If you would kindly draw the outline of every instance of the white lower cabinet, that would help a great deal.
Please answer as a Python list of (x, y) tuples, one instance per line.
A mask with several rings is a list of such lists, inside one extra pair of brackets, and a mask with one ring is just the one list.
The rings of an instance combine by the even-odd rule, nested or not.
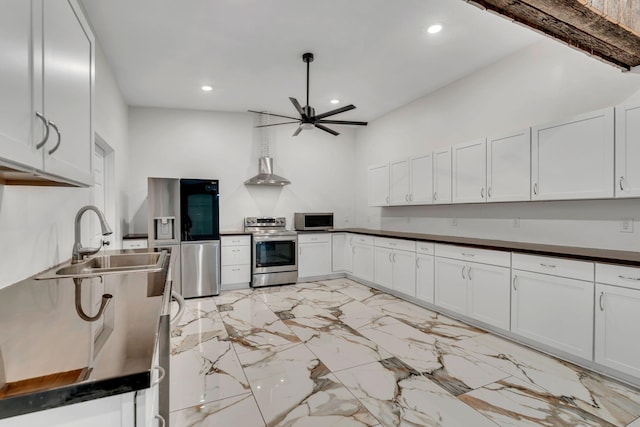
[(494, 326), (507, 330), (509, 329), (510, 309), (510, 254), (506, 252), (447, 245), (435, 245), (435, 304)]
[(332, 233), (331, 237), (332, 241), (332, 273), (338, 273), (342, 272), (351, 273), (352, 271), (353, 257), (353, 235), (349, 233)]
[(375, 283), (381, 286), (412, 296), (416, 296), (416, 270), (415, 265), (416, 261), (415, 242), (406, 240), (383, 238), (374, 238), (375, 250), (375, 256), (374, 279)]
[(640, 334), (640, 269), (627, 267), (602, 264), (596, 264), (596, 271), (595, 318), (595, 361), (600, 364), (640, 378), (640, 342), (637, 338)]
[(466, 266), (464, 262), (452, 259), (435, 257), (435, 304), (442, 307), (461, 314), (467, 314), (467, 288), (466, 277), (464, 273)]
[[(513, 254), (512, 285), (511, 332), (579, 357), (591, 360), (593, 351), (594, 289), (594, 282), (567, 277), (563, 277), (541, 273), (550, 270), (567, 271), (575, 266), (576, 276), (589, 269), (593, 278), (593, 264), (586, 262)], [(517, 268), (525, 264), (526, 258), (531, 258), (540, 264), (538, 271), (526, 271)]]
[(248, 286), (251, 280), (251, 236), (247, 235), (234, 235), (230, 236), (221, 236), (221, 290), (236, 288), (240, 286)]
[(352, 260), (352, 273), (354, 277), (370, 282), (374, 282), (374, 253), (373, 238), (369, 236), (357, 235), (353, 235)]
[(311, 233), (307, 234), (298, 234), (298, 272), (299, 278), (305, 278), (329, 275), (331, 272), (331, 252), (332, 246), (331, 241), (331, 237), (329, 233)]
[(416, 260), (415, 264), (416, 276), (416, 297), (425, 302), (434, 303), (434, 244), (426, 242), (416, 242)]

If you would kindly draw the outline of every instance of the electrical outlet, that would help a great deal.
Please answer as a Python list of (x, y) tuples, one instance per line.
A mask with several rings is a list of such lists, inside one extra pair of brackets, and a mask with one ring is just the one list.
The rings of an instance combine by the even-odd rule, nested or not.
[(519, 217), (515, 217), (514, 219), (513, 217), (513, 222), (512, 224), (513, 228), (520, 228), (520, 219)]
[(633, 232), (633, 218), (624, 218), (621, 220), (620, 227), (620, 232), (631, 233)]

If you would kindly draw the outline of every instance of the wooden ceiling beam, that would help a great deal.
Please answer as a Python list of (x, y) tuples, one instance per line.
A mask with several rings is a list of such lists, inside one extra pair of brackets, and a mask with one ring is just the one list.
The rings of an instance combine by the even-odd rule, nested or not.
[[(605, 10), (608, 0), (466, 0), (467, 2), (501, 15), (547, 35), (585, 52), (617, 67), (627, 71), (640, 66), (640, 36), (633, 31), (613, 21), (621, 19), (620, 4), (617, 10), (611, 5)], [(639, 7), (640, 0), (627, 0), (631, 8)], [(635, 25), (635, 19), (625, 19), (629, 25)], [(604, 13), (612, 13), (611, 17)], [(640, 26), (640, 16), (637, 20)], [(598, 4), (603, 10), (597, 8)]]

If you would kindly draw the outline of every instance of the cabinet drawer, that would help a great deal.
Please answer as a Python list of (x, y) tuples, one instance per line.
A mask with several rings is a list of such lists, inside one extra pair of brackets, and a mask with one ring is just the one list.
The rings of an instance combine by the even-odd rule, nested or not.
[(373, 246), (374, 242), (374, 237), (372, 236), (364, 235), (354, 234), (352, 244), (369, 245)]
[(415, 241), (388, 238), (378, 237), (374, 237), (374, 243), (376, 247), (382, 247), (392, 249), (396, 249), (410, 251), (416, 251), (416, 245)]
[(221, 236), (221, 247), (234, 246), (251, 246), (251, 235), (236, 235), (234, 236)]
[(147, 248), (147, 240), (145, 239), (127, 239), (122, 241), (122, 248), (125, 249), (132, 249)]
[(529, 255), (517, 253), (513, 253), (512, 258), (512, 268), (517, 269), (558, 276), (571, 278), (588, 281), (593, 281), (594, 277), (594, 263), (590, 262), (572, 260), (568, 259)]
[(636, 267), (631, 267), (616, 265), (596, 263), (596, 271), (595, 275), (597, 283), (602, 283), (636, 289), (640, 290), (640, 268)]
[(509, 252), (474, 248), (462, 246), (439, 244), (435, 244), (435, 252), (436, 256), (456, 259), (506, 267), (510, 267), (511, 263), (511, 253)]
[(251, 263), (251, 250), (250, 246), (229, 246), (221, 248), (221, 266), (228, 266), (239, 265), (243, 264), (250, 265)]
[(251, 265), (237, 265), (235, 266), (221, 266), (221, 283), (224, 284), (246, 283), (250, 282), (251, 276)]
[(331, 237), (329, 233), (299, 233), (298, 236), (298, 244), (311, 243), (326, 243), (330, 242)]
[(435, 254), (435, 244), (431, 242), (427, 242), (419, 241), (417, 242), (416, 243), (416, 252), (420, 254), (431, 255)]

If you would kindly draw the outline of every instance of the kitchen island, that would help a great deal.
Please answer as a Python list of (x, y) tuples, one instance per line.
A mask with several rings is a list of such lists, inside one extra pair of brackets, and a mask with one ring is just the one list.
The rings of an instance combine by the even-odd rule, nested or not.
[[(79, 295), (72, 279), (36, 280), (36, 275), (0, 290), (0, 422), (0, 426), (13, 425), (26, 414), (148, 389), (154, 386), (154, 378), (163, 376), (162, 359), (168, 360), (168, 346), (163, 355), (159, 349), (169, 335), (168, 313), (171, 290), (170, 271), (170, 256), (165, 256), (161, 271), (112, 274), (82, 279)], [(82, 311), (91, 316), (98, 312), (104, 293), (112, 295), (102, 315), (91, 323), (80, 318), (76, 306), (79, 301)], [(105, 251), (106, 254), (143, 253), (149, 249)], [(131, 426), (140, 415), (135, 413), (135, 402), (131, 400), (131, 415)], [(168, 388), (168, 378), (162, 384)]]

